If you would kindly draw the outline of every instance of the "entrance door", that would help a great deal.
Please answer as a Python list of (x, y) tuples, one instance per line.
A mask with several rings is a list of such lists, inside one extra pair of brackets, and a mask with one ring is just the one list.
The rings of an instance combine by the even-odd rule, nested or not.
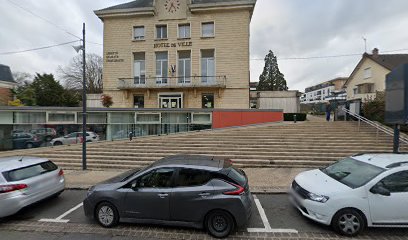
[(159, 107), (162, 108), (182, 108), (182, 96), (181, 94), (169, 95), (165, 94), (167, 95), (159, 95)]

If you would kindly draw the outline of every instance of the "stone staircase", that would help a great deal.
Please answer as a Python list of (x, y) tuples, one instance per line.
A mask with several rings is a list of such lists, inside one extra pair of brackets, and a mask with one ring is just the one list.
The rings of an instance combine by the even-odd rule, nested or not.
[[(153, 136), (135, 139), (131, 142), (123, 141), (93, 143), (87, 144), (88, 169), (129, 169), (144, 166), (168, 155), (181, 154), (192, 154), (215, 155), (230, 158), (238, 167), (303, 167), (320, 167), (331, 163), (346, 156), (362, 152), (392, 152), (392, 138), (382, 134), (377, 134), (375, 129), (368, 126), (359, 126), (354, 122), (335, 122), (308, 121), (295, 123), (273, 123), (255, 126), (185, 133), (165, 136)], [(72, 145), (16, 151), (2, 152), (0, 156), (19, 155), (28, 155), (49, 158), (65, 169), (81, 169), (81, 145)], [(402, 150), (407, 150), (407, 146), (403, 146)]]

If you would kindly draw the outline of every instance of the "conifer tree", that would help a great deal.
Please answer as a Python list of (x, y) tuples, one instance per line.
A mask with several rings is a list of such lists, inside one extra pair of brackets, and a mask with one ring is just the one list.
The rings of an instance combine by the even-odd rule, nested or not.
[(259, 83), (257, 89), (257, 91), (287, 91), (288, 89), (286, 81), (283, 74), (279, 71), (279, 69), (276, 56), (275, 56), (271, 50), (270, 50), (268, 54), (266, 55), (265, 60), (265, 64), (264, 69), (262, 73), (259, 78)]

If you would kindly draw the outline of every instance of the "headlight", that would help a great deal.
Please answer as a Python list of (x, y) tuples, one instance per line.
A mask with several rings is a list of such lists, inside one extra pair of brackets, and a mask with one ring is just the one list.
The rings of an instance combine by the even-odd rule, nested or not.
[(308, 196), (310, 200), (323, 203), (327, 202), (329, 199), (329, 197), (328, 196), (320, 195), (312, 193), (308, 193)]
[(89, 188), (87, 194), (88, 197), (91, 193), (92, 195), (92, 193), (94, 190), (95, 186), (93, 186)]

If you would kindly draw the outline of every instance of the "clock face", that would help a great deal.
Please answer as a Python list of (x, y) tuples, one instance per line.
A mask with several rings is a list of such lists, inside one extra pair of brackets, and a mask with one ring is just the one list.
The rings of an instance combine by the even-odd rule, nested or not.
[(165, 8), (168, 12), (173, 13), (177, 11), (180, 7), (180, 0), (166, 0), (165, 4)]

